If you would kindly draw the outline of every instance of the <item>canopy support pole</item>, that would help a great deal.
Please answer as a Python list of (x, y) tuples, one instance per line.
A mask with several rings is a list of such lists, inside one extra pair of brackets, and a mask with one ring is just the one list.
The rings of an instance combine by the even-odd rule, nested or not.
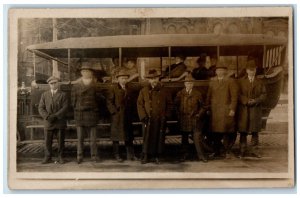
[(169, 60), (168, 71), (168, 78), (170, 79), (171, 65), (171, 48), (169, 45), (168, 50), (168, 56)]
[(36, 80), (36, 55), (34, 51), (33, 53), (33, 72), (34, 80)]
[(70, 51), (71, 52), (70, 48), (68, 48), (68, 79), (70, 82), (71, 78), (71, 66), (70, 64), (71, 60), (70, 62), (71, 55)]
[(122, 48), (119, 48), (119, 67), (123, 66), (122, 65)]

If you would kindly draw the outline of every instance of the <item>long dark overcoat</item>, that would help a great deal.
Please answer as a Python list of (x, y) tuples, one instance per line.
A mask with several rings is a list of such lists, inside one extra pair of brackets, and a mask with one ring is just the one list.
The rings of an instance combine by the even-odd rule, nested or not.
[[(243, 78), (238, 81), (239, 89), (239, 94), (238, 117), (238, 130), (241, 132), (258, 132), (261, 130), (262, 120), (262, 102), (265, 100), (266, 96), (266, 91), (264, 83), (259, 79), (255, 78), (255, 79), (252, 84), (248, 78), (249, 77), (244, 77), (246, 78)], [(255, 104), (251, 105), (251, 106), (247, 104), (250, 98), (255, 100)]]
[(227, 132), (235, 132), (236, 130), (235, 120), (235, 116), (229, 116), (230, 109), (236, 112), (238, 97), (238, 88), (236, 83), (234, 79), (224, 78), (221, 82), (215, 77), (211, 78), (208, 91), (206, 103), (210, 106), (211, 112), (211, 132), (218, 132), (222, 133)]
[(190, 94), (187, 93), (187, 92), (185, 88), (180, 91), (177, 94), (175, 99), (175, 103), (178, 109), (178, 115), (180, 126), (180, 130), (186, 132), (190, 132), (194, 131), (199, 130), (199, 124), (200, 124), (202, 115), (199, 115), (199, 117), (196, 117), (196, 115), (202, 112), (203, 108), (202, 108), (204, 101), (203, 103), (203, 98), (200, 92), (194, 89), (193, 88)]
[(110, 89), (107, 98), (107, 107), (111, 115), (111, 137), (112, 141), (132, 141), (133, 137), (132, 126), (132, 119), (131, 119), (133, 115), (132, 110), (136, 108), (132, 106), (136, 104), (136, 101), (132, 95), (131, 91), (126, 85), (125, 90), (118, 84), (116, 84)]
[(84, 126), (91, 127), (96, 126), (99, 120), (99, 102), (101, 99), (97, 93), (96, 88), (96, 83), (94, 82), (87, 86), (83, 84), (82, 80), (80, 80), (80, 82), (76, 84), (72, 87), (71, 96), (72, 105), (74, 109), (74, 116), (76, 124), (76, 126)]
[(161, 153), (163, 149), (164, 143), (164, 135), (166, 117), (168, 108), (168, 104), (171, 102), (170, 95), (166, 89), (167, 88), (163, 88), (161, 84), (158, 84), (153, 90), (150, 85), (143, 88), (140, 92), (138, 97), (137, 104), (138, 114), (141, 121), (146, 117), (150, 118), (149, 119), (148, 126), (146, 126), (150, 128), (144, 130), (143, 139), (144, 140), (143, 147), (143, 152), (147, 154), (154, 154)]
[[(38, 108), (39, 114), (43, 117), (45, 129), (61, 129), (66, 128), (66, 121), (65, 116), (68, 109), (68, 101), (67, 97), (65, 93), (59, 90), (52, 96), (51, 90), (44, 92), (41, 97)], [(49, 115), (54, 115), (58, 118), (55, 121), (51, 122), (47, 119)]]

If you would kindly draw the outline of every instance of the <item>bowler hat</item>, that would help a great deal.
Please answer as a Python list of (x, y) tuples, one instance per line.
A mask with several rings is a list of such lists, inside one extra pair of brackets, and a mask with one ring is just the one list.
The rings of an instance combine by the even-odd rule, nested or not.
[(125, 76), (129, 77), (130, 76), (124, 69), (122, 70), (121, 70), (117, 73), (116, 78), (120, 77), (121, 76)]
[(47, 79), (47, 83), (50, 84), (54, 82), (59, 82), (59, 79), (57, 77), (53, 76), (52, 76)]
[(227, 70), (228, 69), (224, 62), (222, 61), (218, 61), (216, 65), (216, 70), (219, 69), (226, 69)]
[(255, 70), (256, 69), (256, 65), (255, 60), (249, 60), (246, 65), (246, 69), (253, 70)]
[(147, 72), (149, 73), (144, 76), (146, 78), (153, 78), (158, 77), (161, 75), (156, 71), (158, 70), (152, 69)]

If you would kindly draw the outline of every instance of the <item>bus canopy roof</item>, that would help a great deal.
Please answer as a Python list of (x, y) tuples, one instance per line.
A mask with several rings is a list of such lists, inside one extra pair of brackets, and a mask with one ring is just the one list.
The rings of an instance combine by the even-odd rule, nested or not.
[[(71, 57), (80, 57), (85, 55), (88, 57), (94, 57), (98, 55), (100, 57), (116, 57), (119, 53), (119, 48), (125, 49), (128, 48), (145, 48), (147, 53), (154, 53), (162, 56), (164, 55), (168, 55), (167, 47), (193, 47), (197, 46), (199, 47), (228, 46), (275, 45), (283, 45), (287, 43), (287, 39), (280, 37), (272, 37), (260, 34), (223, 34), (219, 35), (205, 34), (154, 34), (152, 35), (122, 35), (114, 36), (92, 37), (87, 37), (69, 38), (56, 41), (32, 45), (31, 45), (26, 48), (30, 51), (38, 51), (54, 57), (67, 57), (68, 55), (67, 49), (71, 49)], [(138, 52), (142, 49), (138, 49)]]

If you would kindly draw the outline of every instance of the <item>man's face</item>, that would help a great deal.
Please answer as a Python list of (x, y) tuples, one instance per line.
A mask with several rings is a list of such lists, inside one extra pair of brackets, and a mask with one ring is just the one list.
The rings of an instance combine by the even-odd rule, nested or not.
[(59, 82), (55, 81), (50, 83), (49, 84), (51, 90), (55, 90), (58, 89), (58, 83)]
[(126, 67), (131, 69), (135, 67), (135, 62), (133, 61), (128, 61), (127, 65), (128, 66)]
[(117, 79), (119, 84), (122, 86), (125, 86), (126, 82), (127, 84), (128, 76), (119, 76)]
[(155, 87), (158, 83), (159, 81), (159, 77), (154, 77), (156, 78), (149, 78), (148, 80), (151, 85), (151, 86)]
[(194, 83), (192, 82), (184, 82), (185, 87), (187, 90), (191, 90), (193, 87)]
[(255, 76), (256, 72), (256, 69), (246, 69), (246, 71), (249, 77), (251, 77), (251, 78)]
[(82, 71), (81, 69), (81, 74), (84, 79), (88, 79), (93, 77), (93, 72), (91, 70), (83, 69)]
[(220, 68), (216, 69), (216, 74), (218, 78), (222, 78), (225, 77), (227, 70), (223, 68)]

